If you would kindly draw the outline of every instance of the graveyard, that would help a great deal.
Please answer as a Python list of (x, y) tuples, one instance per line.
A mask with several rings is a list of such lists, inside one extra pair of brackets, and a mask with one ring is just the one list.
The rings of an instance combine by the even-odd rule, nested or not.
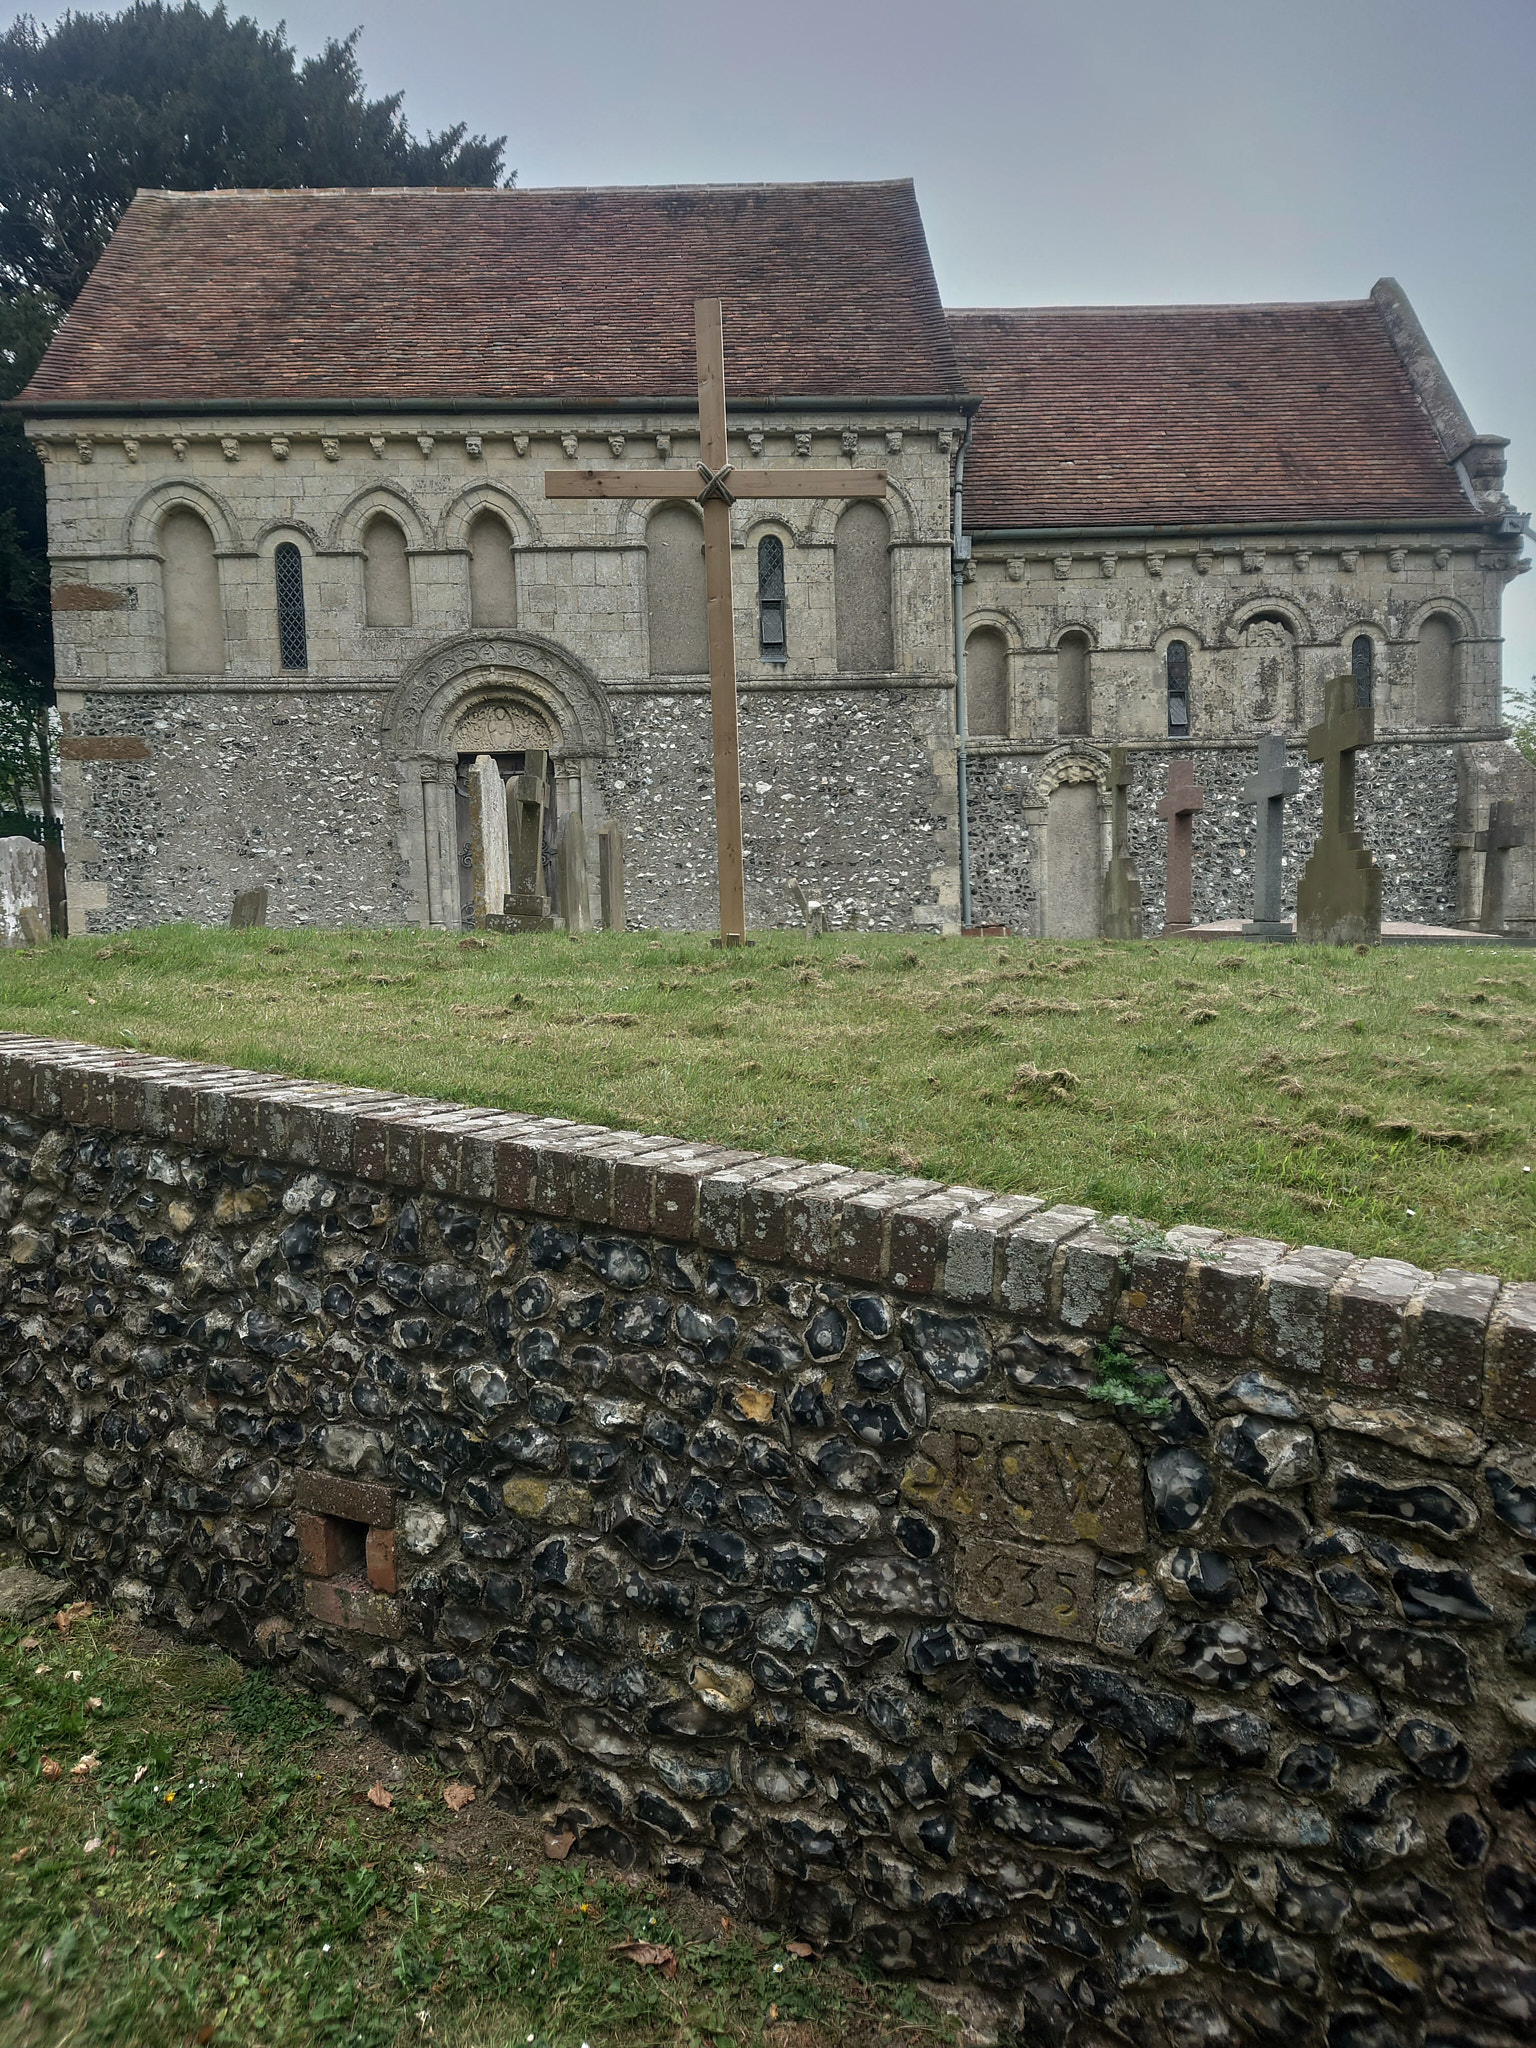
[(1084, 944), (770, 931), (726, 953), (701, 934), (213, 931), (181, 926), (0, 953), (0, 1017), (5, 1029), (715, 1142), (1089, 1205), (1157, 1226), (1206, 1225), (1522, 1279), (1536, 1274), (1536, 967), (1522, 948), (1383, 946), (1369, 951), (1185, 938)]

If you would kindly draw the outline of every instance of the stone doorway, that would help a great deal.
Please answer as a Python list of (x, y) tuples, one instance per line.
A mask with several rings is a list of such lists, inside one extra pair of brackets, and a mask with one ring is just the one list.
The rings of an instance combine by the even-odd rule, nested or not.
[[(474, 929), (474, 887), (468, 771), (481, 753), (490, 751), (504, 786), (511, 776), (523, 774), (527, 766), (527, 750), (498, 751), (483, 748), (457, 753), (454, 791), (459, 920), (462, 929)], [(557, 784), (553, 756), (546, 755), (547, 802), (545, 811), (542, 845), (543, 889), (553, 902), (555, 893), (555, 850), (558, 827)]]

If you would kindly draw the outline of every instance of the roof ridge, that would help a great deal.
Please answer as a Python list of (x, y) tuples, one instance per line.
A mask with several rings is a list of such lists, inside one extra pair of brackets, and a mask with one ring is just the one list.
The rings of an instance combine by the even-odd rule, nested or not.
[(279, 198), (453, 196), (506, 199), (548, 196), (591, 196), (684, 193), (726, 194), (747, 192), (886, 191), (913, 189), (916, 181), (909, 177), (867, 180), (839, 179), (791, 181), (742, 181), (722, 183), (622, 184), (579, 186), (473, 186), (451, 185), (422, 186), (234, 187), (195, 189), (136, 187), (135, 198), (157, 198), (177, 201)]
[(1080, 314), (1169, 314), (1188, 313), (1368, 309), (1373, 301), (1367, 296), (1355, 299), (1334, 300), (1171, 302), (1055, 305), (1016, 307), (944, 307), (946, 318), (989, 317), (1026, 318), (1066, 313)]

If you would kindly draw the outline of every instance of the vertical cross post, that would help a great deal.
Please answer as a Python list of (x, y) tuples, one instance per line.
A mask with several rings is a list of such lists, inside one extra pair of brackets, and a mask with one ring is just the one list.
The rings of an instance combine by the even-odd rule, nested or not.
[[(741, 816), (737, 689), (735, 663), (729, 493), (706, 490), (702, 505), (705, 541), (706, 587), (721, 934), (725, 946), (742, 944), (745, 934), (744, 881)], [(728, 440), (724, 380), (722, 303), (717, 297), (695, 302), (696, 346), (702, 465), (715, 476), (728, 468)]]
[(1245, 799), (1256, 806), (1255, 873), (1255, 919), (1242, 927), (1244, 937), (1268, 940), (1289, 940), (1293, 934), (1283, 912), (1283, 835), (1285, 800), (1299, 791), (1300, 769), (1288, 766), (1286, 744), (1283, 734), (1270, 733), (1259, 736), (1257, 769), (1242, 785)]
[(1168, 824), (1167, 842), (1164, 937), (1188, 930), (1192, 923), (1192, 817), (1204, 808), (1204, 791), (1196, 781), (1192, 764), (1185, 758), (1170, 763), (1165, 797), (1157, 805), (1157, 815)]
[(1142, 935), (1142, 902), (1140, 882), (1128, 843), (1129, 820), (1128, 813), (1132, 770), (1126, 749), (1117, 745), (1111, 749), (1109, 778), (1112, 803), (1110, 860), (1103, 881), (1101, 929), (1105, 939), (1140, 939)]
[(1326, 679), (1324, 722), (1308, 731), (1308, 759), (1323, 765), (1322, 824), (1298, 888), (1296, 934), (1301, 942), (1313, 944), (1376, 944), (1380, 943), (1382, 875), (1356, 826), (1356, 752), (1374, 739), (1374, 708), (1359, 705), (1352, 673)]
[(1483, 932), (1500, 933), (1505, 929), (1507, 857), (1510, 850), (1529, 844), (1529, 832), (1518, 805), (1511, 800), (1499, 799), (1491, 803), (1487, 828), (1475, 836), (1474, 848), (1484, 853), (1483, 883), (1479, 927)]

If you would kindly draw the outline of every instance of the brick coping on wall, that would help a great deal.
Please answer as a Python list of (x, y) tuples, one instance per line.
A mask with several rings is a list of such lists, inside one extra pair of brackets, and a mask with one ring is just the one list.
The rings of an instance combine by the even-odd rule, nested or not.
[(1400, 1394), (1445, 1408), (1510, 1420), (1536, 1420), (1536, 1285), (1451, 1268), (1437, 1275), (1407, 1263), (1184, 1225), (1155, 1236), (1086, 1208), (641, 1133), (0, 1032), (0, 1099), (11, 1113), (292, 1165), (750, 1256), (963, 1305), (1045, 1318), (1090, 1335), (1118, 1326), (1153, 1345), (1192, 1343), (1213, 1356), (1254, 1356), (1341, 1387)]

